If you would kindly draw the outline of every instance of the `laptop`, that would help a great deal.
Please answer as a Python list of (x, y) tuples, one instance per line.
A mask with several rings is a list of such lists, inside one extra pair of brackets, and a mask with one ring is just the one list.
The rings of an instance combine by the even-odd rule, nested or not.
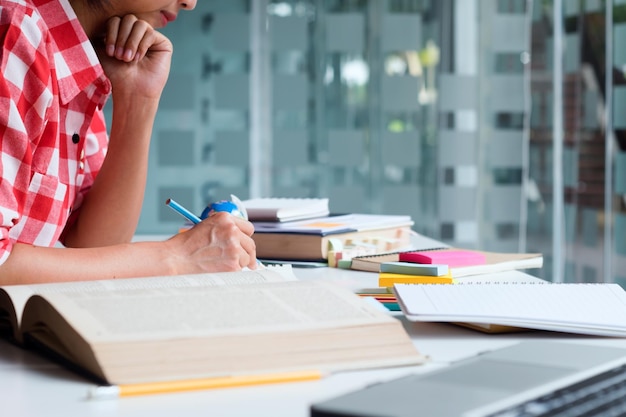
[[(569, 410), (571, 416), (584, 415), (621, 415), (626, 412), (626, 349), (547, 341), (527, 341), (508, 347), (488, 352), (429, 373), (411, 375), (372, 385), (356, 391), (313, 404), (310, 409), (310, 417), (406, 417), (425, 416), (432, 417), (449, 416), (460, 417), (557, 415), (561, 411)], [(600, 408), (604, 410), (618, 408), (615, 414), (596, 412)]]

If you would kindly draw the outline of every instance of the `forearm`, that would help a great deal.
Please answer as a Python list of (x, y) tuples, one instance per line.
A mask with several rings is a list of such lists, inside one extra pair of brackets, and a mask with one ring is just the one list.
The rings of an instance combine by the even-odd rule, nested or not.
[(84, 248), (80, 249), (37, 247), (23, 244), (15, 244), (9, 258), (0, 267), (0, 285), (27, 284), (121, 278), (162, 275), (170, 275), (174, 273), (172, 253), (168, 249), (167, 242), (139, 242), (99, 248)]
[(92, 188), (86, 196), (81, 208), (76, 222), (66, 234), (66, 245), (72, 247), (89, 247), (110, 245), (130, 241), (136, 228), (141, 210), (146, 182), (149, 150), (152, 128), (158, 105), (158, 100), (130, 96), (122, 98), (114, 97), (113, 113), (108, 154)]
[[(159, 100), (168, 77), (173, 49), (170, 41), (146, 22), (131, 14), (111, 17), (106, 24), (105, 48), (99, 55), (100, 62), (111, 83), (112, 89), (113, 114), (108, 152), (103, 165), (90, 191), (85, 197), (75, 222), (70, 230), (65, 230), (65, 244), (72, 247), (88, 247), (108, 245), (129, 241), (136, 228), (142, 206), (147, 173), (149, 145)], [(131, 58), (118, 57), (105, 52), (109, 47), (120, 48), (131, 51)]]
[(211, 216), (186, 232), (177, 234), (164, 241), (126, 243), (98, 248), (60, 248), (38, 247), (19, 243), (15, 243), (8, 258), (0, 267), (0, 285), (121, 278), (127, 278), (147, 276), (160, 276), (214, 272), (237, 271), (244, 267), (256, 268), (256, 253), (254, 241), (251, 237), (254, 231), (252, 223), (226, 213), (222, 212)]

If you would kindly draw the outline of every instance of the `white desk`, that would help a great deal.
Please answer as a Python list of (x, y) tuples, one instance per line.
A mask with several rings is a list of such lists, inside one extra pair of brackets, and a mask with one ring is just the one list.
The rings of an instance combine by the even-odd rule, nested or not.
[[(371, 383), (412, 373), (427, 372), (452, 362), (481, 352), (506, 346), (525, 339), (541, 339), (621, 346), (626, 348), (626, 339), (608, 339), (543, 332), (489, 335), (447, 324), (416, 323), (407, 322), (399, 315), (417, 348), (432, 359), (430, 363), (421, 366), (342, 373), (331, 376), (319, 381), (182, 393), (96, 401), (86, 399), (86, 392), (93, 384), (89, 381), (32, 352), (23, 350), (4, 341), (0, 341), (0, 415), (10, 417), (35, 417), (143, 416), (157, 417), (166, 416), (204, 417), (209, 416), (221, 417), (234, 416), (309, 417), (309, 405), (316, 401), (327, 399), (365, 386)], [(295, 269), (296, 275), (303, 279), (326, 279), (355, 288), (376, 286), (377, 274), (322, 268), (316, 269)], [(533, 279), (522, 273), (513, 272), (497, 276), (508, 279)], [(493, 276), (484, 276), (480, 279), (493, 279)]]

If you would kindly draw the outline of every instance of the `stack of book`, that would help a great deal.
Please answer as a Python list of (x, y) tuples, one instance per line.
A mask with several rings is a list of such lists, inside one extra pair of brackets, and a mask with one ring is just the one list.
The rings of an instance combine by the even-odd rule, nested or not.
[(334, 215), (297, 221), (282, 222), (274, 221), (270, 222), (252, 221), (255, 228), (254, 238), (258, 259), (279, 260), (320, 261), (329, 262), (332, 267), (349, 253), (373, 254), (406, 248), (410, 246), (411, 227), (413, 222), (410, 216), (396, 215), (355, 214)]
[(507, 271), (511, 270), (541, 268), (543, 263), (543, 256), (538, 253), (502, 253), (454, 248), (450, 247), (435, 247), (427, 249), (393, 252), (382, 254), (355, 257), (351, 261), (350, 269), (374, 272), (378, 272), (380, 277), (379, 281), (380, 287), (390, 287), (397, 283), (453, 283), (456, 278), (474, 275)]
[(423, 264), (408, 262), (385, 262), (380, 265), (379, 282), (379, 287), (392, 287), (397, 283), (417, 283), (440, 284), (449, 284), (454, 282), (449, 266), (444, 264)]

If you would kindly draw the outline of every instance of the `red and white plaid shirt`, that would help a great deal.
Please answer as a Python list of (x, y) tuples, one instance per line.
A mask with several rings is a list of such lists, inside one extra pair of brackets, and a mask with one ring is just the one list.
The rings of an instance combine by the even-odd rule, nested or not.
[(1, 0), (0, 9), (1, 74), (0, 79), (0, 264), (6, 260), (15, 241), (40, 246), (52, 246), (59, 240), (66, 225), (72, 222), (73, 216), (93, 182), (104, 160), (108, 142), (102, 108), (111, 90), (110, 82), (105, 75), (94, 50), (67, 0)]

